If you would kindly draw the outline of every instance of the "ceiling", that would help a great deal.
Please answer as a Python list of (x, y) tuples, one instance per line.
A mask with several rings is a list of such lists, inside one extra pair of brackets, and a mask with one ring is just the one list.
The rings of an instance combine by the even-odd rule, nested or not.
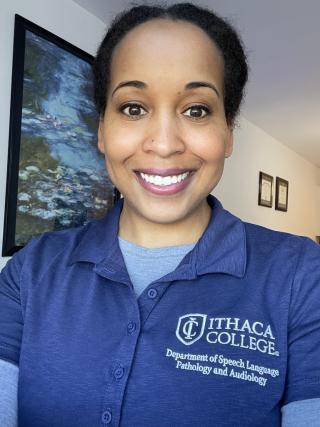
[[(320, 28), (319, 24), (320, 10), (320, 0), (270, 0), (266, 1), (246, 0), (200, 0), (193, 3), (211, 8), (222, 16), (228, 18), (240, 32), (247, 50), (250, 67), (250, 79), (247, 88), (247, 94), (242, 111), (243, 116), (269, 134), (295, 151), (320, 168)], [(148, 2), (121, 0), (73, 0), (78, 4), (97, 17), (108, 24), (115, 14), (130, 6)], [(170, 4), (175, 2), (169, 0), (164, 3)]]

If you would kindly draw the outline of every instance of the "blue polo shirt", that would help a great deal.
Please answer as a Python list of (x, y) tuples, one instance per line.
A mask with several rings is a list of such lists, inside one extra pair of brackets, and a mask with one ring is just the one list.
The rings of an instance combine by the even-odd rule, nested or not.
[(118, 243), (118, 224), (123, 201), (119, 201), (105, 218), (75, 229), (45, 234), (33, 240), (8, 262), (1, 274), (0, 285), (0, 358), (19, 365), (19, 424), (25, 426), (76, 427), (103, 426), (139, 427), (162, 426), (280, 426), (280, 407), (290, 402), (320, 397), (320, 247), (309, 239), (273, 231), (243, 222), (223, 209), (220, 203), (211, 194), (207, 199), (212, 209), (211, 220), (203, 235), (174, 271), (151, 283), (137, 299), (132, 287)]

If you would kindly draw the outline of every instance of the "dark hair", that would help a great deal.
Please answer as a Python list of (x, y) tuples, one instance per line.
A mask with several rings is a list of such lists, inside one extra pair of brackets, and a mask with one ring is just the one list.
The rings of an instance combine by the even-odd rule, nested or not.
[(124, 11), (116, 16), (112, 22), (99, 48), (93, 65), (94, 83), (94, 98), (99, 115), (103, 116), (106, 107), (110, 78), (110, 70), (112, 55), (115, 47), (128, 32), (140, 24), (158, 18), (187, 21), (200, 27), (214, 42), (221, 53), (224, 60), (224, 106), (227, 123), (233, 125), (244, 94), (244, 89), (248, 76), (248, 68), (245, 53), (240, 39), (236, 32), (228, 22), (207, 9), (188, 3), (179, 3), (169, 6), (156, 5), (152, 6), (146, 5), (136, 6)]

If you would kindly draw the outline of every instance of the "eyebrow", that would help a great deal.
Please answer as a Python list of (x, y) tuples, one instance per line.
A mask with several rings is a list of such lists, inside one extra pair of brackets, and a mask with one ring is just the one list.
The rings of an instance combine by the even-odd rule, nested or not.
[[(220, 99), (220, 95), (218, 89), (211, 83), (206, 82), (202, 81), (193, 81), (186, 84), (184, 90), (189, 90), (200, 87), (207, 87), (213, 90)], [(134, 87), (140, 89), (145, 89), (149, 86), (147, 84), (141, 81), (137, 80), (132, 80), (130, 81), (126, 81), (119, 83), (113, 91), (111, 97), (112, 97), (117, 90), (123, 87)]]

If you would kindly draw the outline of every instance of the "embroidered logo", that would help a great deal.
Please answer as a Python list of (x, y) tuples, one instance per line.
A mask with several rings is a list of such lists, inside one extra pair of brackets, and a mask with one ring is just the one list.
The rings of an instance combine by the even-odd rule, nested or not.
[(201, 338), (204, 332), (207, 315), (199, 314), (187, 314), (180, 317), (178, 323), (176, 330), (176, 336), (183, 344), (188, 345), (192, 344)]
[[(272, 325), (268, 321), (235, 317), (212, 317), (206, 314), (190, 313), (178, 317), (176, 332), (177, 339), (186, 346), (190, 346), (200, 339), (202, 343), (184, 350), (179, 343), (178, 349), (166, 347), (165, 357), (173, 361), (177, 370), (192, 371), (197, 374), (222, 376), (246, 382), (255, 383), (264, 388), (270, 380), (280, 377), (280, 369), (276, 366), (270, 366), (271, 359), (265, 360), (267, 365), (255, 362), (261, 359), (258, 353), (277, 357), (281, 356), (277, 347), (277, 336), (274, 332)], [(237, 352), (241, 349), (252, 351), (251, 356), (248, 351)]]
[(209, 317), (205, 314), (191, 313), (179, 317), (176, 332), (176, 337), (185, 345), (192, 345), (202, 337), (209, 344), (237, 347), (268, 354), (274, 356), (279, 356), (279, 352), (276, 348), (276, 338), (270, 324), (259, 321), (253, 321), (248, 319), (244, 319), (232, 317)]

